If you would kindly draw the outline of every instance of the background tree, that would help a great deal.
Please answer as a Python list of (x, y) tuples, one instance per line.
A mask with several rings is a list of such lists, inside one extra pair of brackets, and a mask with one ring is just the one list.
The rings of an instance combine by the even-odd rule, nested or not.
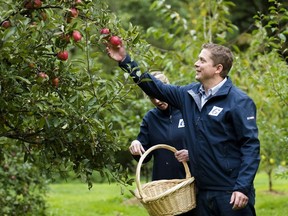
[(1, 205), (0, 214), (3, 215), (8, 215), (12, 216), (23, 215), (45, 215), (46, 206), (44, 198), (46, 193), (47, 180), (41, 175), (41, 171), (39, 169), (35, 164), (28, 162), (23, 162), (23, 154), (22, 147), (26, 147), (20, 145), (15, 141), (9, 141), (4, 138), (0, 138), (1, 141), (0, 146), (0, 194), (0, 207)]

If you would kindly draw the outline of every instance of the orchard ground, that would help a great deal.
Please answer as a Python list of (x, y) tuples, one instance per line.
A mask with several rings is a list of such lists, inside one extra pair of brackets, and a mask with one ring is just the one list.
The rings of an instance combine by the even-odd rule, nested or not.
[[(133, 186), (126, 188), (117, 184), (94, 184), (93, 188), (89, 191), (86, 184), (74, 182), (76, 183), (71, 183), (51, 184), (50, 187), (47, 199), (49, 208), (48, 211), (50, 216), (94, 216), (130, 216), (134, 215), (141, 216), (148, 216), (146, 211), (132, 195), (129, 190), (134, 190), (136, 186)], [(257, 174), (255, 182), (256, 194), (256, 207), (257, 215), (262, 216), (281, 216), (286, 215), (288, 207), (288, 184), (287, 179), (274, 178), (273, 184), (274, 191), (270, 192), (268, 190), (268, 176), (262, 172)]]

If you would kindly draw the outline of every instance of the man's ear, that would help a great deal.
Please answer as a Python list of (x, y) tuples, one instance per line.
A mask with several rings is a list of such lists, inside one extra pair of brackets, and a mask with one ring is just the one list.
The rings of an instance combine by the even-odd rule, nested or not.
[(217, 66), (216, 64), (216, 73), (220, 73), (219, 74), (223, 71), (223, 65), (222, 64), (218, 64)]

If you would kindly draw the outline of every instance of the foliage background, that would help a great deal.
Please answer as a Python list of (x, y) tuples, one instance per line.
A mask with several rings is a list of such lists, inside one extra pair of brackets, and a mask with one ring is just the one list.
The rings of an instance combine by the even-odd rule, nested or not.
[[(128, 173), (134, 173), (135, 163), (126, 149), (137, 134), (139, 125), (145, 112), (152, 107), (134, 83), (118, 68), (117, 64), (109, 59), (105, 52), (105, 36), (100, 34), (100, 29), (108, 27), (112, 34), (121, 36), (129, 52), (138, 62), (142, 70), (164, 70), (172, 83), (181, 85), (194, 81), (193, 66), (203, 43), (208, 42), (215, 42), (231, 47), (235, 55), (235, 63), (230, 75), (234, 83), (249, 94), (255, 101), (258, 108), (258, 121), (262, 160), (261, 167), (269, 176), (270, 190), (273, 190), (272, 179), (272, 170), (278, 167), (279, 175), (287, 177), (288, 144), (287, 139), (287, 34), (288, 6), (286, 1), (268, 0), (269, 1), (256, 0), (245, 2), (238, 0), (202, 0), (196, 1), (156, 0), (138, 1), (134, 0), (118, 1), (83, 0), (79, 5), (73, 0), (45, 0), (40, 8), (27, 9), (22, 0), (0, 2), (0, 23), (10, 20), (11, 28), (0, 27), (0, 146), (1, 170), (9, 178), (4, 166), (12, 160), (7, 152), (10, 147), (18, 146), (17, 150), (23, 153), (23, 161), (19, 161), (19, 165), (32, 164), (37, 167), (34, 178), (39, 179), (43, 176), (51, 180), (59, 175), (64, 178), (70, 177), (72, 171), (91, 187), (95, 174), (103, 179), (112, 181), (116, 180), (125, 185), (133, 182)], [(75, 42), (71, 36), (69, 40), (64, 40), (63, 36), (69, 35), (76, 29), (84, 36), (80, 42)], [(62, 61), (57, 58), (57, 53), (63, 50), (69, 51), (68, 61)], [(77, 8), (79, 15), (71, 20), (70, 8)], [(60, 79), (59, 86), (55, 87), (52, 82), (55, 77)], [(44, 72), (48, 77), (44, 79), (38, 76)]]

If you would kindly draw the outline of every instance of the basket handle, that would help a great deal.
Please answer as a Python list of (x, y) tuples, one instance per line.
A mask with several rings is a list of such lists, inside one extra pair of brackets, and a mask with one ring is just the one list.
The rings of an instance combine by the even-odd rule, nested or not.
[[(145, 158), (148, 154), (154, 150), (161, 148), (163, 148), (171, 151), (175, 153), (177, 150), (177, 149), (173, 147), (166, 144), (158, 144), (151, 147), (141, 156), (136, 169), (136, 185), (139, 192), (140, 197), (143, 198), (144, 193), (143, 192), (140, 181), (140, 172), (142, 164)], [(186, 161), (185, 161), (181, 163), (185, 166), (184, 167), (186, 174), (186, 179), (190, 178), (191, 177), (191, 173), (190, 173), (188, 165)]]

